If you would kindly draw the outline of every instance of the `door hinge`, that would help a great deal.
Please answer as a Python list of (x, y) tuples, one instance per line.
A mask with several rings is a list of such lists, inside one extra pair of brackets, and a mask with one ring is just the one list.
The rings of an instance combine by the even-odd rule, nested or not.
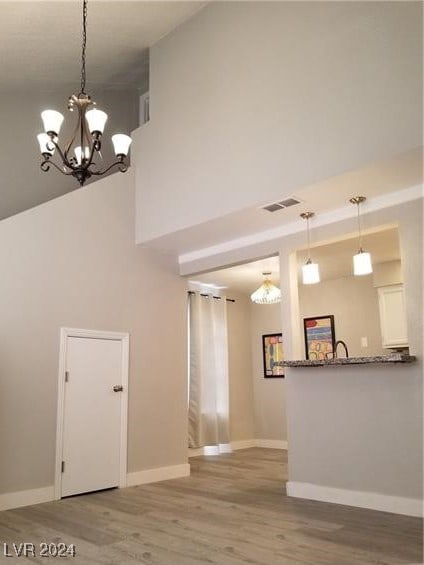
[(61, 463), (61, 473), (64, 473), (65, 469), (65, 463), (63, 460)]
[(65, 371), (65, 382), (68, 382), (69, 380), (69, 371)]

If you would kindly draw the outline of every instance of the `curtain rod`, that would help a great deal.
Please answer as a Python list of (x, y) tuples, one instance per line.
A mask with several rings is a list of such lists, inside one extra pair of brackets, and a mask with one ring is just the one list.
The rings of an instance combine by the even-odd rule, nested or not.
[[(215, 299), (219, 300), (223, 297), (202, 293), (198, 293), (201, 295), (199, 296), (207, 297), (211, 297)], [(226, 301), (229, 302), (235, 303), (235, 299), (226, 298)], [(188, 291), (188, 294), (196, 294), (196, 292), (194, 291)]]

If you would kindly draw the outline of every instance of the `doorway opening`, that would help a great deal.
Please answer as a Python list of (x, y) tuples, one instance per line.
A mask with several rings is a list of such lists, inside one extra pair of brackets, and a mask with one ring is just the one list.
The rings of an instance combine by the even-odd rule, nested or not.
[[(189, 425), (191, 432), (189, 439), (189, 457), (199, 455), (214, 455), (244, 448), (261, 447), (287, 449), (284, 369), (278, 365), (284, 349), (284, 341), (282, 337), (281, 306), (279, 302), (268, 304), (259, 304), (252, 302), (251, 295), (263, 283), (263, 273), (267, 273), (275, 286), (279, 288), (279, 255), (272, 256), (226, 268), (191, 276), (187, 280), (189, 296)], [(225, 391), (213, 389), (214, 386), (226, 387)], [(208, 387), (212, 387), (212, 393), (208, 393)]]

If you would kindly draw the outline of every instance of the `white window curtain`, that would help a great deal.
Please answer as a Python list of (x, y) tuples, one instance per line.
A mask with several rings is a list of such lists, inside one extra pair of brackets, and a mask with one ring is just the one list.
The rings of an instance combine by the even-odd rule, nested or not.
[[(204, 448), (208, 446), (215, 446), (215, 452), (231, 452), (229, 432), (229, 385), (228, 362), (227, 309), (226, 297), (219, 299), (203, 296), (196, 292), (189, 295), (189, 423), (189, 448)], [(213, 452), (213, 448), (208, 447), (209, 453)]]

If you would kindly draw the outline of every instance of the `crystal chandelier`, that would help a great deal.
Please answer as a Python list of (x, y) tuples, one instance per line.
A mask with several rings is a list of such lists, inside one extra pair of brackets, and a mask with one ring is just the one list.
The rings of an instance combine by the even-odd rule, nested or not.
[(271, 274), (270, 272), (264, 272), (263, 275), (264, 279), (262, 284), (256, 291), (252, 293), (250, 298), (254, 302), (258, 304), (270, 304), (277, 303), (281, 301), (281, 293), (280, 289), (273, 284), (269, 278)]
[[(85, 91), (86, 83), (86, 54), (87, 32), (87, 0), (83, 0), (83, 23), (81, 69), (81, 89), (78, 95), (72, 94), (68, 101), (68, 109), (72, 111), (77, 110), (78, 114), (77, 123), (71, 138), (62, 150), (59, 144), (59, 134), (64, 118), (60, 112), (53, 110), (45, 110), (41, 114), (45, 132), (37, 136), (43, 160), (40, 166), (45, 173), (53, 166), (64, 175), (76, 177), (81, 187), (92, 176), (101, 176), (116, 167), (120, 172), (126, 172), (128, 167), (126, 159), (132, 139), (125, 134), (116, 134), (111, 137), (116, 157), (114, 162), (102, 170), (96, 167), (95, 157), (99, 156), (101, 160), (101, 140), (107, 119), (106, 113), (94, 107), (95, 103)], [(59, 155), (60, 165), (56, 164), (52, 159), (55, 153)]]

